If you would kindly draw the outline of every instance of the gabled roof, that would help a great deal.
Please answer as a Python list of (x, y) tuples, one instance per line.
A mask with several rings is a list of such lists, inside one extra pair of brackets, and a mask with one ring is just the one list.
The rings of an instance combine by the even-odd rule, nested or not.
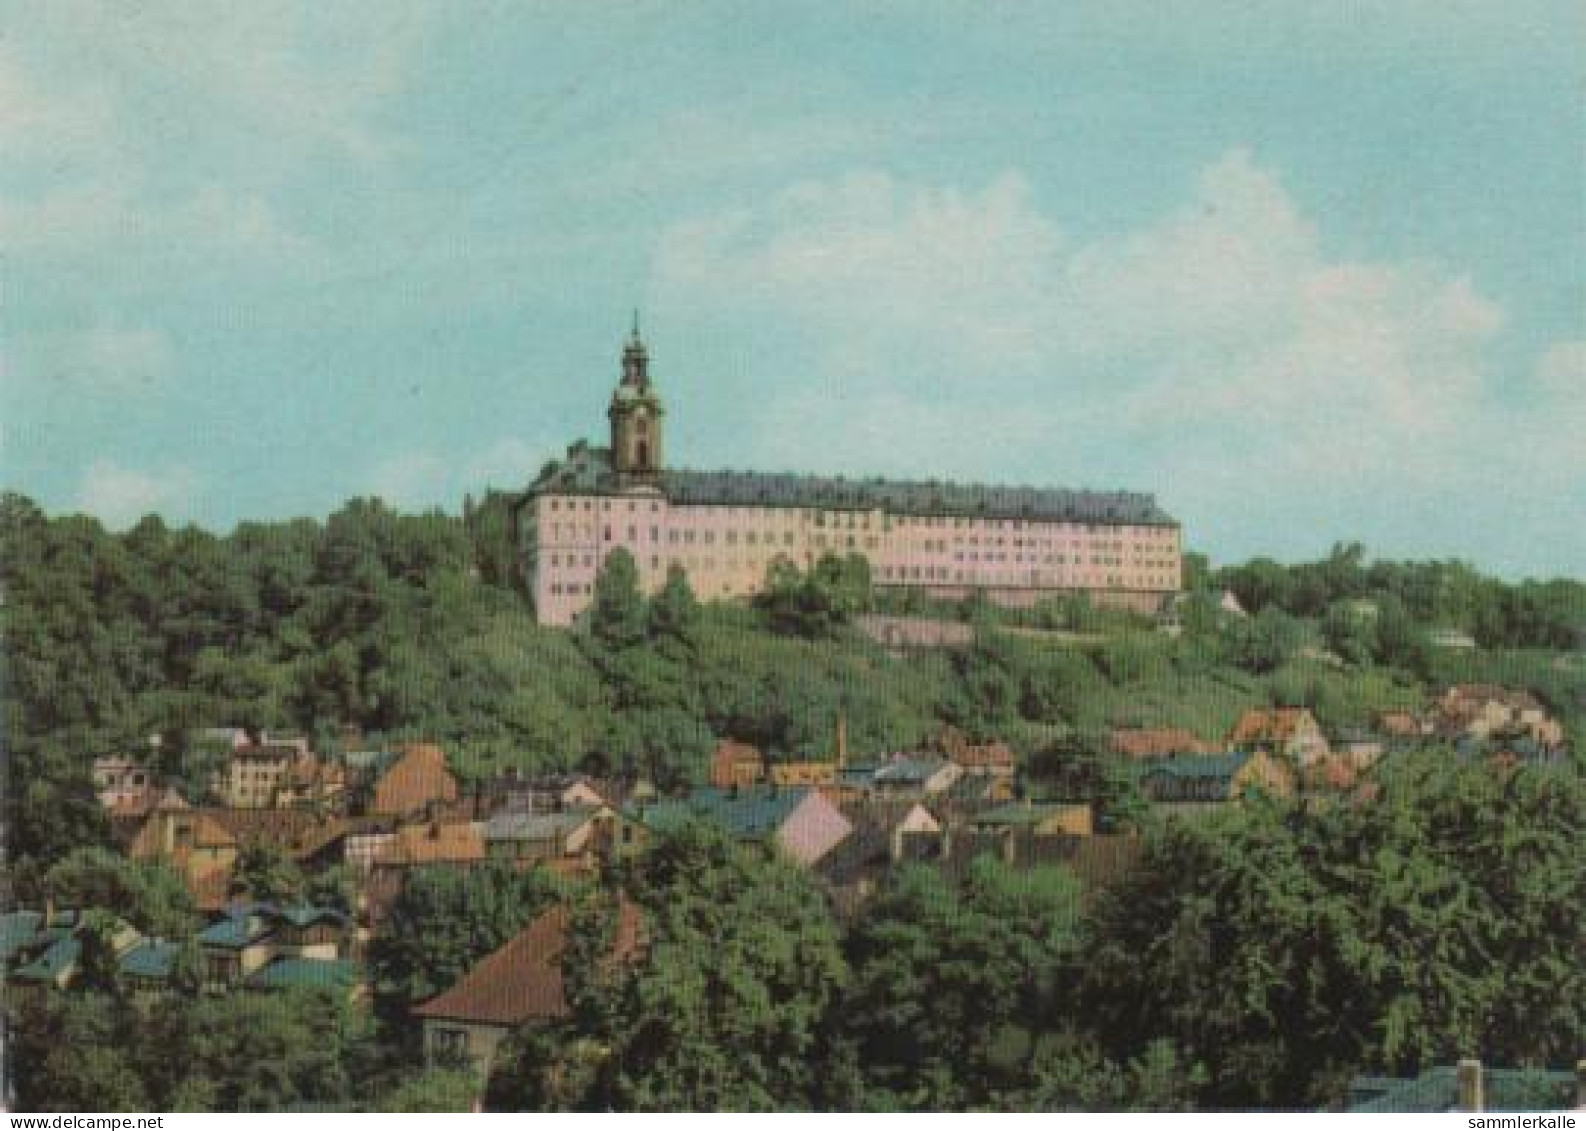
[(662, 830), (678, 827), (695, 818), (719, 826), (740, 839), (759, 839), (774, 835), (786, 822), (790, 816), (814, 791), (811, 787), (754, 786), (738, 788), (701, 787), (683, 798), (665, 800), (645, 805), (631, 806), (629, 815), (649, 827)]
[(0, 914), (0, 963), (7, 962), (13, 957), (33, 944), (43, 923), (43, 916), (39, 911), (19, 910)]
[(992, 741), (987, 743), (965, 743), (948, 752), (951, 760), (967, 768), (993, 767), (1010, 768), (1014, 766), (1016, 760), (1013, 751), (1006, 743), (999, 741)]
[[(1353, 1112), (1405, 1113), (1455, 1111), (1459, 1104), (1457, 1070), (1449, 1065), (1427, 1069), (1414, 1078), (1359, 1076), (1351, 1080), (1346, 1111)], [(1559, 1111), (1572, 1107), (1576, 1085), (1576, 1074), (1571, 1071), (1532, 1069), (1491, 1069), (1483, 1068), (1484, 1110), (1492, 1112)]]
[(1115, 752), (1131, 757), (1164, 757), (1169, 755), (1210, 753), (1214, 747), (1185, 728), (1145, 728), (1117, 727), (1110, 732), (1110, 745)]
[(1010, 827), (1037, 824), (1051, 817), (1078, 810), (1086, 810), (1087, 802), (1039, 802), (1029, 801), (1009, 803), (983, 812), (973, 817), (971, 823), (976, 825)]
[(324, 988), (345, 990), (353, 987), (358, 982), (358, 967), (349, 960), (278, 957), (247, 977), (245, 984), (248, 988), (272, 990), (296, 988)]
[(878, 784), (922, 784), (939, 772), (949, 763), (944, 759), (929, 757), (902, 757), (884, 764), (874, 771), (873, 780)]
[[(572, 917), (567, 906), (557, 906), (540, 915), (507, 943), (483, 959), (449, 989), (412, 1009), (413, 1014), (422, 1018), (440, 1018), (513, 1027), (531, 1022), (554, 1020), (568, 1014), (560, 963)], [(610, 958), (616, 962), (629, 962), (639, 953), (641, 920), (638, 907), (625, 899), (619, 903), (617, 928)]]
[(564, 838), (576, 831), (602, 812), (603, 807), (579, 807), (550, 813), (499, 813), (484, 824), (483, 836), (486, 841), (556, 841)]
[[(813, 508), (852, 510), (883, 510), (896, 515), (983, 517), (1072, 521), (1104, 524), (1175, 525), (1150, 494), (866, 478), (743, 471), (668, 470), (660, 475), (660, 490), (673, 504)], [(609, 450), (581, 443), (569, 448), (566, 460), (553, 463), (534, 481), (530, 493), (613, 494), (617, 488)]]
[(170, 977), (181, 949), (179, 944), (168, 940), (145, 938), (133, 946), (120, 959), (120, 972), (126, 976), (150, 979), (164, 979)]
[(271, 907), (271, 913), (292, 926), (300, 928), (326, 923), (341, 927), (349, 926), (349, 916), (334, 908), (308, 904), (294, 904)]
[(54, 939), (35, 959), (9, 974), (9, 979), (21, 981), (54, 981), (71, 970), (79, 959), (82, 945), (80, 937), (74, 933), (66, 933)]
[(421, 809), (430, 802), (455, 800), (458, 795), (457, 781), (448, 768), (445, 754), (438, 746), (428, 743), (415, 743), (406, 747), (398, 760), (385, 769), (374, 783), (373, 812), (389, 814), (408, 814)]
[(471, 822), (432, 823), (406, 826), (396, 831), (391, 841), (381, 846), (375, 857), (375, 864), (412, 866), (433, 863), (461, 863), (483, 860), (486, 854), (485, 841), (480, 825)]
[(1266, 709), (1252, 709), (1245, 711), (1230, 734), (1228, 742), (1233, 745), (1258, 742), (1283, 742), (1294, 736), (1303, 721), (1315, 721), (1307, 708), (1281, 707)]
[(201, 945), (225, 949), (242, 949), (259, 941), (269, 934), (271, 926), (266, 917), (256, 912), (244, 910), (231, 912), (202, 930), (197, 937)]

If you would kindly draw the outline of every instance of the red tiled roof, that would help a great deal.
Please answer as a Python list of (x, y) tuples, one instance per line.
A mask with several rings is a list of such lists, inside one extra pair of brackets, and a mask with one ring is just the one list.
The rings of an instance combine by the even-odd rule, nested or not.
[(1309, 711), (1304, 708), (1247, 709), (1228, 738), (1231, 745), (1265, 741), (1281, 742), (1293, 737), (1303, 719), (1309, 718)]
[(1135, 758), (1162, 757), (1178, 754), (1197, 754), (1214, 752), (1215, 747), (1184, 728), (1116, 728), (1111, 732), (1110, 743), (1115, 752)]
[(719, 743), (711, 758), (711, 783), (717, 786), (730, 786), (738, 783), (740, 767), (751, 769), (755, 778), (764, 773), (764, 759), (762, 753), (753, 746), (727, 737)]
[(479, 861), (485, 858), (486, 848), (482, 830), (473, 822), (447, 823), (435, 822), (396, 829), (393, 840), (381, 848), (373, 861), (378, 865), (414, 865)]
[[(417, 1016), (514, 1027), (528, 1022), (553, 1020), (568, 1015), (560, 960), (566, 945), (571, 913), (565, 905), (548, 910), (512, 939), (478, 963), (451, 988), (415, 1007), (412, 1012)], [(617, 929), (610, 959), (616, 962), (630, 962), (638, 952), (640, 941), (640, 918), (637, 906), (624, 899), (619, 905)]]
[(1347, 757), (1334, 755), (1319, 760), (1301, 772), (1307, 787), (1314, 789), (1343, 790), (1356, 786), (1359, 776), (1357, 768)]
[(1001, 741), (993, 741), (988, 743), (978, 744), (965, 743), (951, 754), (952, 760), (967, 768), (988, 767), (1012, 767), (1015, 763), (1015, 757), (1010, 747)]
[(433, 744), (421, 743), (408, 746), (400, 758), (385, 771), (375, 784), (372, 810), (377, 813), (401, 815), (415, 812), (436, 801), (446, 802), (455, 801), (459, 793), (456, 781), (448, 769), (444, 752)]
[(1381, 712), (1377, 717), (1377, 728), (1385, 734), (1401, 737), (1412, 737), (1421, 734), (1420, 722), (1412, 712), (1403, 710)]

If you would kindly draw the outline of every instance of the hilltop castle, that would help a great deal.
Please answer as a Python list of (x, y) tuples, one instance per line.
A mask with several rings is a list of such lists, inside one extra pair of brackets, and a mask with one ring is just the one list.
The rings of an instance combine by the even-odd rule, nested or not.
[(649, 357), (636, 325), (622, 353), (622, 373), (609, 405), (610, 445), (600, 449), (580, 440), (542, 471), (517, 505), (519, 540), (537, 614), (542, 623), (567, 625), (591, 602), (596, 575), (609, 552), (620, 547), (632, 554), (645, 592), (659, 590), (671, 565), (682, 565), (695, 592), (704, 600), (748, 597), (759, 590), (773, 561), (783, 557), (805, 570), (826, 553), (861, 553), (869, 561), (875, 586), (918, 588), (937, 598), (962, 598), (979, 589), (999, 605), (1026, 606), (1051, 596), (1086, 594), (1097, 604), (1154, 613), (1180, 588), (1181, 528), (1149, 495), (748, 472), (670, 470), (664, 460), (665, 409), (649, 372)]

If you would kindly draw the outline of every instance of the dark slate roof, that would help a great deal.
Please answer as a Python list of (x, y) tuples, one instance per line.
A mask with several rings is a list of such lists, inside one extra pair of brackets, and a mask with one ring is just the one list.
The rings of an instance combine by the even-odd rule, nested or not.
[(52, 981), (73, 967), (81, 954), (81, 940), (76, 934), (67, 934), (56, 939), (36, 958), (10, 975), (13, 980), (28, 981)]
[(675, 828), (695, 819), (721, 827), (735, 837), (747, 839), (761, 839), (776, 834), (793, 811), (813, 792), (810, 788), (749, 787), (731, 788), (702, 787), (682, 798), (629, 806), (629, 816), (658, 831)]
[(167, 940), (144, 939), (127, 951), (120, 960), (120, 969), (123, 975), (152, 979), (166, 979), (172, 974), (180, 948), (178, 944)]
[(40, 912), (28, 910), (19, 910), (0, 914), (0, 962), (7, 962), (13, 957), (33, 944), (44, 918)]
[(906, 757), (887, 762), (878, 768), (872, 775), (872, 780), (878, 784), (920, 785), (947, 766), (947, 759), (929, 757), (913, 758)]
[[(1452, 1066), (1430, 1068), (1414, 1078), (1360, 1076), (1351, 1081), (1346, 1110), (1352, 1112), (1404, 1113), (1413, 1112), (1443, 1112), (1456, 1110), (1458, 1102), (1457, 1070)], [(1575, 1073), (1571, 1071), (1531, 1069), (1483, 1069), (1484, 1110), (1491, 1112), (1559, 1111), (1573, 1106), (1576, 1083)]]
[(245, 984), (248, 988), (273, 990), (277, 989), (304, 988), (350, 989), (359, 980), (356, 964), (348, 960), (281, 957), (269, 963), (248, 977)]
[(227, 949), (242, 949), (268, 934), (269, 926), (260, 915), (242, 911), (230, 913), (198, 933), (199, 944)]
[[(680, 504), (817, 508), (844, 510), (880, 509), (895, 515), (982, 517), (1071, 521), (1102, 524), (1177, 525), (1150, 494), (867, 478), (742, 471), (678, 470), (662, 472), (659, 488), (671, 502)], [(610, 451), (580, 442), (569, 448), (567, 457), (548, 466), (530, 488), (531, 493), (603, 494), (617, 491), (610, 465)]]
[(485, 841), (554, 841), (570, 835), (589, 821), (599, 810), (592, 808), (574, 808), (569, 810), (547, 813), (500, 813), (488, 820), (484, 828)]

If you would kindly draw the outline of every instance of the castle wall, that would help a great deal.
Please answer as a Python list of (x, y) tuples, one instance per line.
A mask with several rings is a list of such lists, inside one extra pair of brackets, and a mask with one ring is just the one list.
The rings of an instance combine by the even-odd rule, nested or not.
[(566, 625), (592, 601), (595, 578), (607, 555), (620, 546), (634, 557), (643, 590), (652, 594), (663, 585), (670, 564), (682, 565), (701, 600), (744, 598), (758, 592), (774, 559), (784, 557), (806, 570), (827, 553), (861, 553), (871, 564), (873, 582), (879, 587), (916, 587), (941, 597), (962, 597), (978, 589), (1000, 604), (1023, 605), (1061, 594), (1089, 593), (1098, 604), (1153, 613), (1181, 584), (1181, 542), (1177, 526), (1111, 524), (947, 516), (894, 516), (877, 509), (858, 511), (800, 507), (673, 505), (657, 493), (582, 495), (546, 493), (531, 500), (525, 551), (537, 611), (542, 623)]

